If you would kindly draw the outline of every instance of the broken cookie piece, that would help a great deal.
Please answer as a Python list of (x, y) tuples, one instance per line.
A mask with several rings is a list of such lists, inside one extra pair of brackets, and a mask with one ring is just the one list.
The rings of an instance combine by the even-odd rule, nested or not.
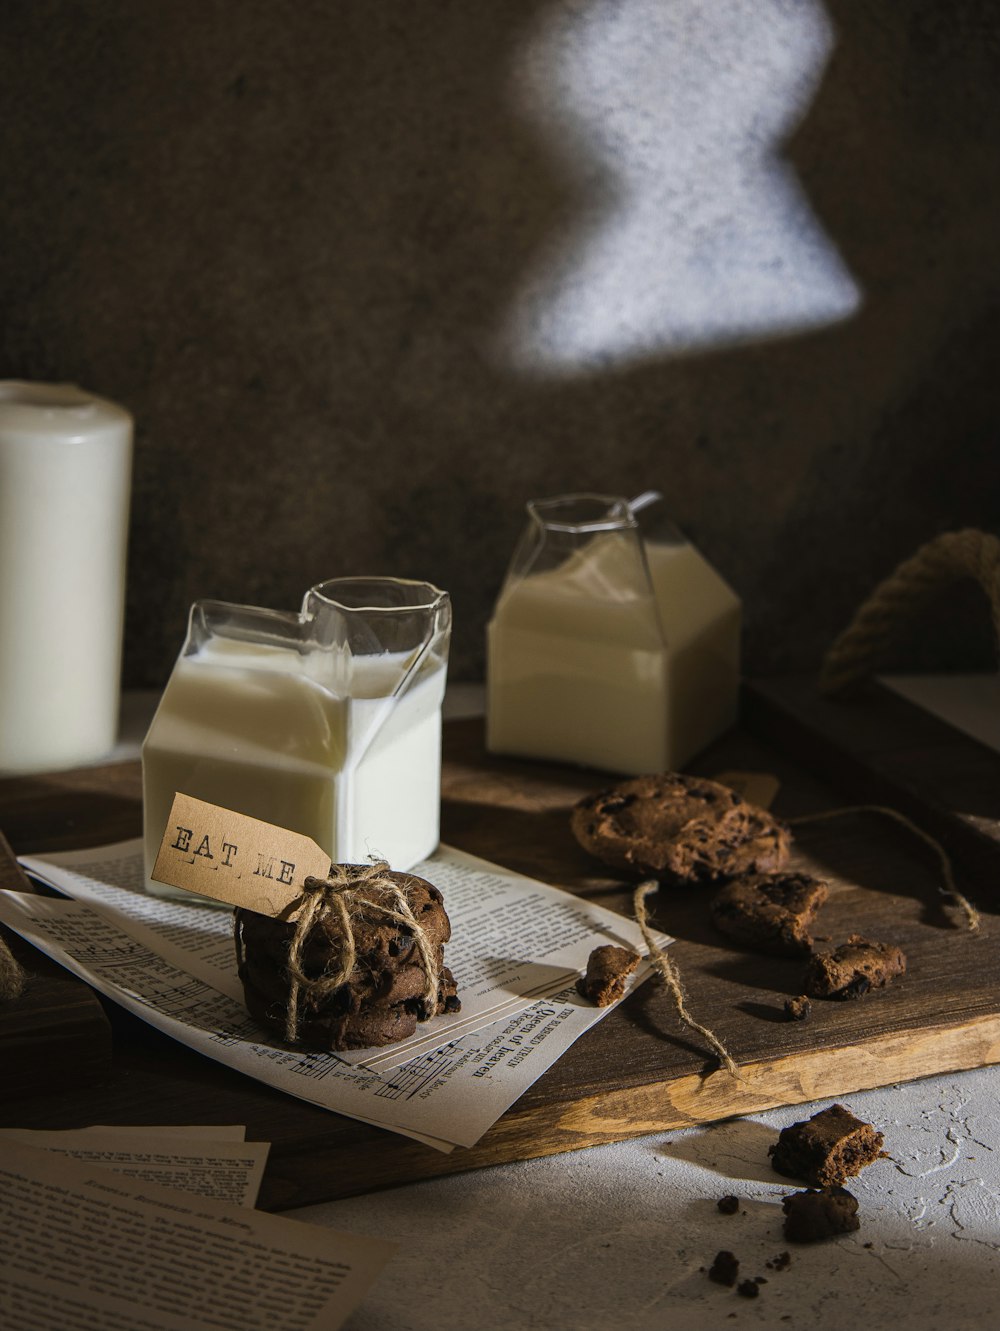
[(634, 972), (640, 961), (639, 955), (628, 949), (612, 945), (603, 945), (594, 949), (589, 956), (585, 976), (578, 981), (577, 987), (580, 994), (600, 1007), (608, 1006), (617, 1001), (623, 996), (626, 980)]
[(836, 1104), (804, 1121), (796, 1123), (781, 1131), (777, 1143), (769, 1149), (775, 1171), (787, 1177), (798, 1178), (820, 1189), (842, 1184), (846, 1178), (855, 1176), (881, 1156), (884, 1139), (882, 1133), (856, 1117), (843, 1105)]
[(784, 1236), (791, 1241), (801, 1243), (816, 1242), (860, 1229), (860, 1223), (857, 1217), (858, 1202), (851, 1193), (839, 1186), (820, 1190), (809, 1190), (784, 1197), (782, 1204), (785, 1213)]
[(806, 994), (812, 997), (844, 1000), (863, 997), (870, 989), (884, 987), (906, 971), (906, 956), (898, 946), (873, 941), (853, 934), (846, 943), (832, 952), (818, 953), (811, 958), (805, 973), (803, 984)]
[(799, 871), (745, 875), (724, 886), (711, 900), (710, 909), (715, 927), (749, 949), (776, 955), (799, 955), (811, 952), (812, 940), (809, 931), (817, 913), (828, 897), (828, 885), (821, 880)]
[(739, 1264), (733, 1253), (727, 1250), (721, 1250), (717, 1254), (708, 1272), (708, 1278), (718, 1283), (732, 1287), (736, 1282), (738, 1276)]

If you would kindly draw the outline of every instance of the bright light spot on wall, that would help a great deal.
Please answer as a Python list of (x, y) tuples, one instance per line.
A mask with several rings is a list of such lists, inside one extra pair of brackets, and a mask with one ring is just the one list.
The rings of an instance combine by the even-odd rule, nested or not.
[(807, 112), (834, 44), (834, 33), (818, 0), (555, 0), (520, 54), (511, 84), (515, 108), (576, 182), (576, 202), (567, 225), (536, 254), (499, 332), (497, 352), (506, 363), (520, 370), (562, 374), (780, 336), (841, 321), (857, 310), (862, 293), (809, 205), (792, 167), (781, 156), (782, 144)]

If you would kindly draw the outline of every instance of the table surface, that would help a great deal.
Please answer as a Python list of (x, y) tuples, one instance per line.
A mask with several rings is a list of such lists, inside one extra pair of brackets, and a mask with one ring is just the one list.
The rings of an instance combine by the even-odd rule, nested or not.
[[(676, 1327), (688, 1331), (725, 1326), (842, 1328), (864, 1318), (873, 1322), (904, 1317), (910, 1330), (975, 1331), (993, 1321), (1000, 1284), (1000, 1068), (989, 1068), (854, 1094), (845, 1099), (853, 1112), (883, 1130), (887, 1155), (848, 1185), (859, 1201), (860, 1231), (832, 1242), (795, 1248), (781, 1237), (781, 1198), (795, 1187), (771, 1171), (767, 1152), (781, 1128), (826, 1107), (828, 1100), (696, 1128), (423, 1182), (290, 1212), (303, 1221), (398, 1240), (399, 1251), (347, 1325), (348, 1331), (585, 1331), (614, 1326), (640, 1331)], [(765, 1277), (753, 1301), (708, 1280), (705, 1271), (721, 1248), (740, 1260), (740, 1278)], [(152, 699), (148, 695), (127, 700), (120, 757), (132, 756)], [(971, 690), (956, 677), (952, 694), (986, 709), (1000, 708), (1000, 684)], [(466, 716), (481, 706), (482, 689), (460, 685), (450, 691), (448, 714)], [(722, 1215), (715, 1203), (729, 1193), (742, 1202), (735, 1216)], [(941, 680), (937, 680), (926, 701), (941, 712)], [(792, 1259), (784, 1271), (767, 1265), (787, 1249)], [(907, 697), (921, 702), (920, 685), (907, 682)], [(996, 723), (984, 714), (982, 738)]]

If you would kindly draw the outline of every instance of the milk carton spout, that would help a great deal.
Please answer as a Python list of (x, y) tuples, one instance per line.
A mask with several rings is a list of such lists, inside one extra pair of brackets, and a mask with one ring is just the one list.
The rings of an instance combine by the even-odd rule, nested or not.
[(449, 595), (427, 582), (398, 579), (357, 577), (328, 580), (311, 588), (304, 597), (301, 618), (317, 647), (343, 654), (346, 673), (342, 691), (348, 696), (371, 696), (372, 666), (376, 670), (378, 696), (400, 697), (426, 669), (440, 668), (446, 656), (451, 624)]

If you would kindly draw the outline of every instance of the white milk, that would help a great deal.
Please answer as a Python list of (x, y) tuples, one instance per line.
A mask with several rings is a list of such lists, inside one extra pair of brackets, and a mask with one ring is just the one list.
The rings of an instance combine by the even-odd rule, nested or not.
[(557, 568), (512, 582), (501, 595), (488, 630), (488, 747), (495, 752), (573, 762), (610, 771), (634, 774), (678, 768), (736, 721), (738, 703), (741, 611), (739, 599), (690, 543), (645, 546), (653, 594), (626, 565), (629, 547), (613, 537), (597, 536)]
[[(293, 649), (214, 637), (193, 654), (179, 658), (143, 747), (144, 825), (147, 881), (167, 822), (174, 793), (179, 791), (310, 836), (337, 862), (365, 862), (371, 853), (385, 858), (394, 869), (408, 869), (431, 853), (439, 842), (440, 712), (446, 677), (445, 666), (429, 669), (397, 699), (386, 695), (400, 677), (405, 658), (390, 655), (353, 658), (352, 698), (338, 697), (312, 676), (323, 672), (323, 653), (303, 656)], [(174, 891), (150, 882), (151, 890), (174, 896)]]
[(37, 384), (0, 381), (0, 775), (70, 767), (100, 758), (113, 747), (117, 736), (127, 525), (130, 488), (132, 418), (123, 408), (68, 385)]

